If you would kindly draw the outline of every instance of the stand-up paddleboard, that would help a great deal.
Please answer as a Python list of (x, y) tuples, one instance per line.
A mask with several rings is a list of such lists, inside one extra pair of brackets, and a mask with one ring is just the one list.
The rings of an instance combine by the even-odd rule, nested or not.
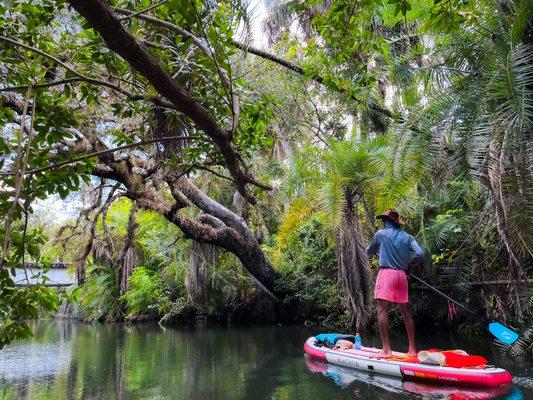
[(512, 390), (518, 393), (516, 399), (522, 399), (520, 390), (509, 385), (503, 385), (496, 387), (481, 387), (436, 383), (424, 381), (412, 381), (388, 375), (381, 375), (377, 374), (369, 375), (367, 372), (315, 360), (310, 357), (306, 357), (305, 363), (309, 371), (320, 374), (330, 379), (338, 386), (345, 388), (355, 382), (361, 382), (383, 390), (390, 393), (395, 393), (407, 398), (407, 395), (414, 394), (424, 399), (437, 398), (441, 399), (470, 400), (486, 400), (510, 394)]
[(458, 368), (444, 366), (421, 364), (417, 358), (409, 358), (405, 353), (393, 352), (393, 358), (383, 358), (379, 349), (364, 347), (360, 350), (352, 349), (347, 350), (333, 349), (323, 346), (318, 346), (314, 337), (310, 337), (305, 341), (304, 350), (311, 358), (330, 363), (375, 373), (399, 377), (409, 380), (421, 380), (451, 384), (449, 383), (482, 387), (496, 387), (511, 383), (512, 379), (510, 373), (503, 369), (488, 365)]

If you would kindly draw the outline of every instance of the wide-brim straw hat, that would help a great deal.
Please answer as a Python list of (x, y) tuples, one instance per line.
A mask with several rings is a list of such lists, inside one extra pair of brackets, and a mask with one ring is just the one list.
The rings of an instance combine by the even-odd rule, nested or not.
[(386, 210), (383, 214), (376, 216), (377, 219), (386, 219), (391, 221), (401, 226), (405, 226), (405, 221), (400, 217), (398, 212), (395, 210), (388, 209), (390, 210)]

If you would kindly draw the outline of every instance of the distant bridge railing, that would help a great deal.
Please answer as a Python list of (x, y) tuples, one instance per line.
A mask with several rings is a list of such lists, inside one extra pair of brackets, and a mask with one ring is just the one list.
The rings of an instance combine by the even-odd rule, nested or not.
[[(48, 266), (52, 269), (65, 269), (73, 265), (73, 263), (72, 262), (68, 262), (56, 261), (58, 262), (53, 262)], [(24, 265), (25, 268), (36, 269), (41, 269), (45, 267), (42, 263), (30, 262), (25, 262)]]
[(15, 283), (16, 288), (17, 287), (21, 287), (36, 286), (40, 285), (48, 287), (56, 287), (60, 288), (64, 287), (68, 287), (77, 285), (77, 283), (56, 283), (46, 282), (44, 285), (39, 283)]
[(18, 287), (41, 285), (52, 287), (68, 287), (73, 285), (77, 285), (77, 274), (67, 268), (72, 265), (72, 263), (60, 262), (55, 262), (50, 265), (50, 268), (43, 269), (43, 264), (32, 262), (28, 262), (24, 264), (26, 268), (15, 268), (14, 284)]

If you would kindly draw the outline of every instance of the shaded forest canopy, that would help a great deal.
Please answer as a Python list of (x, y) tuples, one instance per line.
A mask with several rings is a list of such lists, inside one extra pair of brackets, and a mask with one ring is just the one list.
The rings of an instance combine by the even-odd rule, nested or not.
[[(367, 330), (372, 326), (372, 287), (377, 265), (366, 256), (365, 247), (377, 228), (375, 215), (394, 207), (408, 220), (405, 229), (416, 237), (426, 252), (419, 274), (477, 308), (482, 314), (527, 330), (531, 323), (533, 293), (528, 281), (533, 276), (532, 161), (532, 5), (530, 1), (343, 1), (281, 0), (267, 3), (261, 35), (265, 44), (261, 49), (252, 42), (253, 24), (247, 3), (239, 1), (171, 0), (161, 2), (85, 0), (45, 1), (16, 1), (0, 4), (0, 244), (0, 346), (30, 333), (22, 319), (56, 310), (61, 299), (54, 290), (41, 286), (16, 288), (8, 266), (22, 266), (28, 261), (47, 264), (58, 258), (75, 262), (79, 287), (62, 294), (85, 320), (114, 320), (156, 318), (166, 322), (202, 317), (218, 320), (297, 321)], [(53, 195), (81, 203), (78, 218), (52, 227), (45, 223), (37, 205)], [(447, 318), (462, 321), (467, 316), (447, 315), (447, 306), (420, 290), (413, 301), (416, 319), (445, 325)]]

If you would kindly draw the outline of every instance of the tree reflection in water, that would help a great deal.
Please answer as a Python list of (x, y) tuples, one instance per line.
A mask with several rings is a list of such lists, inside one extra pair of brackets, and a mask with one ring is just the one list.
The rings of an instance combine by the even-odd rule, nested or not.
[[(207, 326), (162, 328), (155, 324), (124, 325), (120, 324), (84, 324), (71, 320), (58, 321), (43, 320), (32, 323), (33, 338), (7, 346), (0, 354), (0, 398), (8, 400), (21, 399), (200, 399), (345, 399), (404, 399), (408, 397), (426, 397), (449, 398), (454, 392), (437, 391), (432, 387), (339, 369), (304, 358), (302, 346), (305, 338), (316, 332), (306, 328), (294, 327), (215, 327)], [(527, 368), (501, 365), (515, 372), (527, 375)], [(502, 391), (480, 399), (496, 395), (500, 398), (507, 398)], [(513, 394), (523, 396), (516, 385)], [(367, 344), (378, 339), (366, 336)], [(322, 378), (317, 372), (332, 379)], [(528, 398), (524, 388), (524, 397), (514, 399)], [(483, 349), (483, 354), (487, 354), (488, 348)]]

